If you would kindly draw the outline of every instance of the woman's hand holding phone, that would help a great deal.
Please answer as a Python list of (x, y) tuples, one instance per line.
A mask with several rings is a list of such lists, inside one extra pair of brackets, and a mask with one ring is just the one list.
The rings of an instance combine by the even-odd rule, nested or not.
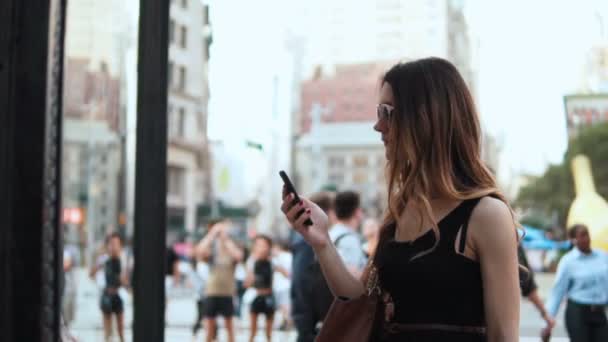
[[(295, 196), (287, 191), (283, 186), (283, 201), (281, 209), (290, 223), (304, 238), (315, 250), (319, 250), (330, 244), (330, 240), (328, 232), (329, 221), (327, 215), (317, 205), (305, 198), (301, 198), (301, 201), (294, 203)], [(309, 219), (314, 223), (306, 226), (305, 221)], [(304, 210), (303, 214), (297, 215)]]

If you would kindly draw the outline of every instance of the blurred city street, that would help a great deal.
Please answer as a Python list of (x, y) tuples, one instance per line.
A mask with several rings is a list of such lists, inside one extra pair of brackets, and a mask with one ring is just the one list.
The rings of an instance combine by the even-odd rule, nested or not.
[[(102, 335), (101, 316), (98, 306), (98, 295), (96, 286), (87, 276), (85, 271), (81, 269), (78, 274), (79, 283), (76, 320), (72, 324), (71, 329), (74, 336), (81, 342), (94, 342), (103, 341)], [(167, 310), (167, 326), (165, 332), (165, 341), (172, 342), (193, 341), (191, 330), (196, 314), (194, 297), (185, 294), (182, 296), (169, 300)], [(521, 319), (521, 342), (539, 341), (538, 335), (544, 324), (534, 307), (525, 298), (522, 302)], [(546, 297), (552, 285), (553, 274), (536, 274), (537, 279), (542, 299)], [(558, 324), (554, 331), (552, 342), (563, 342), (568, 341), (563, 322), (563, 308), (558, 318)], [(126, 340), (131, 341), (132, 304), (129, 295), (126, 301), (125, 317), (126, 321)], [(248, 319), (239, 321), (238, 326), (237, 341), (247, 341), (249, 336)], [(295, 341), (295, 331), (286, 332), (275, 330), (274, 341)], [(256, 341), (265, 341), (262, 331), (259, 331)], [(204, 341), (204, 335), (200, 331), (196, 341)], [(224, 332), (220, 331), (220, 341), (226, 340)]]

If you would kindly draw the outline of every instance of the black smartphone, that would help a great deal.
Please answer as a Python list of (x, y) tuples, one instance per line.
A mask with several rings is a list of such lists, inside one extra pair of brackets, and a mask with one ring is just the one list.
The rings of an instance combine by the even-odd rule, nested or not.
[[(293, 203), (297, 203), (300, 202), (300, 197), (299, 197), (295, 188), (293, 184), (288, 176), (285, 171), (281, 170), (279, 173), (280, 177), (281, 177), (288, 192), (293, 194), (294, 195), (294, 199)], [(304, 224), (309, 226), (313, 224), (313, 222), (309, 219), (307, 219), (304, 223)], [(298, 217), (304, 212), (302, 209), (302, 211), (298, 213), (297, 217)]]

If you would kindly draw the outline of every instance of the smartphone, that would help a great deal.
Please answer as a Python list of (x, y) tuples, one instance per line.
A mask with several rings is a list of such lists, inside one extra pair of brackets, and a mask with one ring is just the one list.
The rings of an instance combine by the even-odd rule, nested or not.
[[(279, 173), (280, 177), (281, 177), (288, 192), (294, 195), (294, 201), (292, 202), (296, 203), (300, 202), (300, 197), (299, 197), (295, 188), (285, 171), (281, 170)], [(310, 220), (312, 219), (307, 219), (304, 223), (304, 224), (309, 226), (313, 224), (314, 223)], [(303, 209), (302, 211), (298, 213), (297, 217), (299, 217), (304, 211)]]

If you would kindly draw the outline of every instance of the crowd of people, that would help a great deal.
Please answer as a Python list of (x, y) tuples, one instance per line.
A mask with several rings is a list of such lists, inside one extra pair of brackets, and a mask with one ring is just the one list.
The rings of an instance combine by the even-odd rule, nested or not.
[[(205, 236), (185, 252), (169, 245), (166, 254), (166, 308), (178, 293), (195, 293), (193, 304), (197, 314), (192, 326), (193, 338), (199, 336), (204, 326), (205, 341), (218, 341), (218, 327), (224, 328), (227, 341), (235, 341), (235, 321), (250, 328), (250, 341), (254, 340), (258, 331), (260, 316), (264, 317), (264, 331), (267, 341), (272, 340), (273, 329), (288, 330), (297, 329), (299, 341), (313, 341), (333, 300), (333, 296), (310, 246), (296, 234), (292, 234), (286, 239), (280, 239), (264, 234), (258, 234), (245, 243), (235, 235), (234, 225), (229, 220), (219, 219), (208, 223)], [(330, 234), (350, 272), (356, 276), (360, 275), (378, 240), (379, 222), (376, 218), (364, 218), (358, 193), (351, 191), (337, 192), (319, 192), (311, 197), (331, 215), (332, 226)], [(89, 275), (100, 290), (99, 306), (103, 319), (104, 337), (109, 340), (114, 333), (124, 342), (124, 315), (126, 294), (129, 290), (133, 266), (132, 258), (124, 246), (123, 238), (117, 233), (111, 233), (106, 239), (89, 270)], [(66, 286), (64, 298), (64, 317), (71, 321), (73, 316), (74, 288), (69, 277), (73, 277), (71, 253), (66, 252), (65, 261)]]

